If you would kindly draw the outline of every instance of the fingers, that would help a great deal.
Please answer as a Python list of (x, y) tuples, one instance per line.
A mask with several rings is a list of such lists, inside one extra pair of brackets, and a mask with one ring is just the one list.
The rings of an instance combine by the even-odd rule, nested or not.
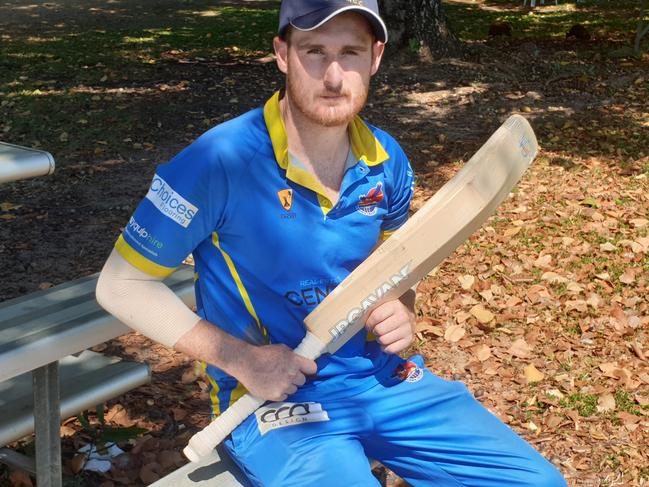
[(397, 354), (403, 351), (409, 347), (412, 342), (412, 338), (403, 338), (385, 347), (384, 348), (384, 352), (392, 354)]
[(389, 301), (377, 307), (371, 312), (366, 321), (366, 329), (374, 334), (383, 350), (388, 353), (398, 353), (404, 350), (411, 344), (414, 337), (413, 330), (414, 314), (405, 307), (400, 301)]
[(300, 356), (296, 356), (300, 359), (299, 362), (299, 367), (301, 372), (307, 375), (314, 375), (317, 371), (317, 366), (315, 361)]

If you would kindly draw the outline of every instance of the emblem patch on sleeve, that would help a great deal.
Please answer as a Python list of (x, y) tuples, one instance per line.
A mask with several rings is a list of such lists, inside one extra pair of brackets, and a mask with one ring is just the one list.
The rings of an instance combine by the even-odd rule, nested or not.
[(178, 193), (163, 179), (159, 176), (155, 175), (146, 197), (161, 213), (185, 228), (187, 228), (198, 211), (198, 208), (185, 199)]
[(328, 413), (323, 409), (321, 404), (312, 402), (302, 403), (297, 403), (282, 402), (278, 403), (271, 403), (258, 409), (255, 414), (259, 431), (262, 436), (272, 430), (289, 426), (293, 426), (311, 422), (316, 422), (329, 421)]

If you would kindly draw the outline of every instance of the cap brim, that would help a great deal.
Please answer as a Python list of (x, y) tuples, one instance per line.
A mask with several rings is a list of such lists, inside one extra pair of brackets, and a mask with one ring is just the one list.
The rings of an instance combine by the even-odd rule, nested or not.
[(380, 17), (374, 12), (366, 7), (356, 6), (346, 6), (344, 7), (336, 7), (326, 8), (292, 20), (291, 25), (297, 29), (303, 31), (310, 31), (316, 29), (337, 15), (347, 11), (354, 11), (364, 16), (369, 22), (378, 40), (384, 43), (388, 42), (388, 33), (386, 25)]

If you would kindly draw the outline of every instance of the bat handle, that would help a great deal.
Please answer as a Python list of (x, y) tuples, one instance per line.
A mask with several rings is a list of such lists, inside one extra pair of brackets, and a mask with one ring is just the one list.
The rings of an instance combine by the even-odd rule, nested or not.
[[(249, 394), (245, 394), (205, 428), (192, 436), (183, 452), (188, 459), (193, 462), (198, 462), (201, 458), (206, 456), (219, 444), (240, 424), (266, 401)], [(308, 331), (306, 335), (294, 352), (299, 355), (314, 360), (326, 351), (326, 346), (321, 340)]]

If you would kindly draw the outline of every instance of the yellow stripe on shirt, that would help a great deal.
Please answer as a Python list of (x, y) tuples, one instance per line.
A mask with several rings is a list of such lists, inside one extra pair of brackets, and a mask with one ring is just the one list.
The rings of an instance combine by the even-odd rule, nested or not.
[(138, 269), (152, 276), (162, 278), (169, 276), (177, 269), (160, 265), (152, 261), (145, 257), (136, 250), (120, 235), (120, 236), (115, 245), (115, 249), (125, 260)]
[(252, 304), (250, 297), (230, 256), (221, 248), (217, 232), (213, 232), (212, 239), (213, 244), (219, 249), (230, 271), (232, 277), (238, 289), (245, 306), (250, 315), (254, 318), (258, 328), (262, 334), (266, 343), (270, 342), (267, 329), (263, 327)]

